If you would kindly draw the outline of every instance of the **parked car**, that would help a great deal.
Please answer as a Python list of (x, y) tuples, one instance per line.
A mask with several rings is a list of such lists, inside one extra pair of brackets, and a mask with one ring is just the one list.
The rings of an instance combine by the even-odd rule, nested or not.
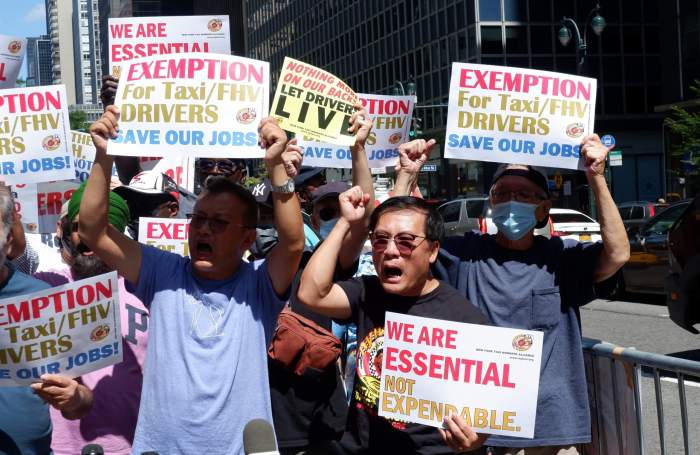
[(595, 220), (584, 214), (575, 210), (558, 208), (552, 208), (550, 211), (550, 218), (552, 223), (553, 229), (552, 235), (561, 237), (563, 239), (572, 239), (584, 242), (591, 241), (595, 242), (601, 240), (600, 229), (600, 225)]
[(666, 278), (666, 301), (670, 317), (679, 326), (695, 334), (700, 333), (692, 326), (700, 322), (700, 196), (697, 196), (687, 207), (671, 227), (668, 236), (670, 255), (670, 272)]
[(617, 204), (617, 206), (624, 224), (627, 229), (633, 233), (648, 220), (653, 217), (661, 211), (670, 205), (666, 203), (658, 203), (646, 201), (634, 201)]
[(668, 273), (669, 263), (669, 247), (668, 238), (669, 230), (680, 217), (689, 205), (689, 201), (684, 201), (671, 205), (662, 211), (642, 225), (636, 232), (628, 232), (631, 252), (630, 260), (623, 268), (623, 280), (622, 287), (626, 291), (660, 294), (665, 294), (664, 282)]
[[(492, 219), (491, 209), (489, 205), (487, 196), (477, 196), (457, 199), (445, 203), (437, 208), (443, 218), (446, 236), (459, 235), (463, 235), (467, 232), (477, 231), (482, 233), (497, 234), (497, 228)], [(550, 220), (544, 228), (534, 230), (536, 235), (542, 235), (549, 238), (552, 234), (552, 225)]]

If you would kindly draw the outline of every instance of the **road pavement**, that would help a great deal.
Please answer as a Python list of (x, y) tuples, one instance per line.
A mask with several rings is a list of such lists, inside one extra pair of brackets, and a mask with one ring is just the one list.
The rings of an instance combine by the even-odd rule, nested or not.
[[(639, 295), (634, 295), (623, 301), (596, 300), (581, 309), (582, 329), (584, 336), (609, 342), (624, 347), (633, 347), (639, 350), (675, 356), (700, 361), (700, 335), (694, 335), (675, 325), (670, 319), (662, 298)], [(665, 424), (666, 454), (685, 454), (682, 430), (678, 383), (674, 378), (664, 377), (661, 383)], [(645, 454), (661, 454), (653, 376), (643, 373), (642, 382), (642, 402)], [(700, 454), (700, 382), (686, 381), (685, 393), (688, 406), (689, 432), (689, 453)]]

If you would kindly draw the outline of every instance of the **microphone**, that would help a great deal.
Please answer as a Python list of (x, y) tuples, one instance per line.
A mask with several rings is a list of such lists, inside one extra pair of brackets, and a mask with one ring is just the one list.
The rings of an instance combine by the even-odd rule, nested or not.
[(263, 419), (255, 419), (248, 422), (245, 427), (243, 433), (243, 441), (244, 451), (246, 455), (279, 455), (276, 442), (274, 431), (270, 423)]
[(104, 450), (100, 445), (96, 444), (89, 444), (85, 446), (84, 446), (81, 452), (81, 455), (104, 455)]

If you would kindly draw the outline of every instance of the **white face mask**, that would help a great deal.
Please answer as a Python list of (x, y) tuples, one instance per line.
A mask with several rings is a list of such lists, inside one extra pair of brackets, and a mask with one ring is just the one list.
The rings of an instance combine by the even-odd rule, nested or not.
[(326, 221), (322, 221), (321, 219), (319, 226), (319, 233), (322, 239), (326, 239), (336, 224), (338, 220), (338, 218), (333, 218), (333, 219)]

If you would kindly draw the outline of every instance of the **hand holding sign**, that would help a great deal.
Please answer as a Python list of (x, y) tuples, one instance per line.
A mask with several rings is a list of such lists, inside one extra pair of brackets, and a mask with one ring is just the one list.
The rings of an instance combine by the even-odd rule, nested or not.
[(93, 143), (97, 151), (106, 152), (108, 140), (117, 136), (118, 128), (119, 111), (114, 105), (107, 107), (107, 108), (101, 118), (90, 126), (89, 131), (92, 137)]
[(79, 411), (89, 409), (92, 402), (92, 394), (87, 387), (83, 386), (74, 379), (55, 374), (45, 374), (41, 376), (41, 382), (31, 384), (32, 390), (47, 403), (63, 413), (68, 417), (80, 418), (82, 413)]
[(370, 196), (362, 191), (361, 186), (355, 186), (342, 193), (339, 197), (341, 216), (351, 224), (364, 220), (367, 202), (368, 203)]
[(448, 447), (457, 453), (474, 450), (482, 446), (488, 435), (478, 435), (459, 415), (454, 414), (448, 417), (445, 417), (443, 421), (445, 429), (439, 428), (438, 430), (443, 438)]
[(605, 164), (609, 149), (601, 143), (600, 139), (596, 133), (585, 137), (583, 140), (581, 147), (581, 153), (585, 160), (585, 170), (588, 177), (603, 176), (605, 169)]
[(373, 123), (367, 114), (367, 112), (358, 102), (354, 107), (357, 111), (351, 116), (349, 122), (350, 126), (348, 129), (348, 133), (354, 133), (356, 138), (356, 146), (364, 147), (368, 137), (372, 129)]

